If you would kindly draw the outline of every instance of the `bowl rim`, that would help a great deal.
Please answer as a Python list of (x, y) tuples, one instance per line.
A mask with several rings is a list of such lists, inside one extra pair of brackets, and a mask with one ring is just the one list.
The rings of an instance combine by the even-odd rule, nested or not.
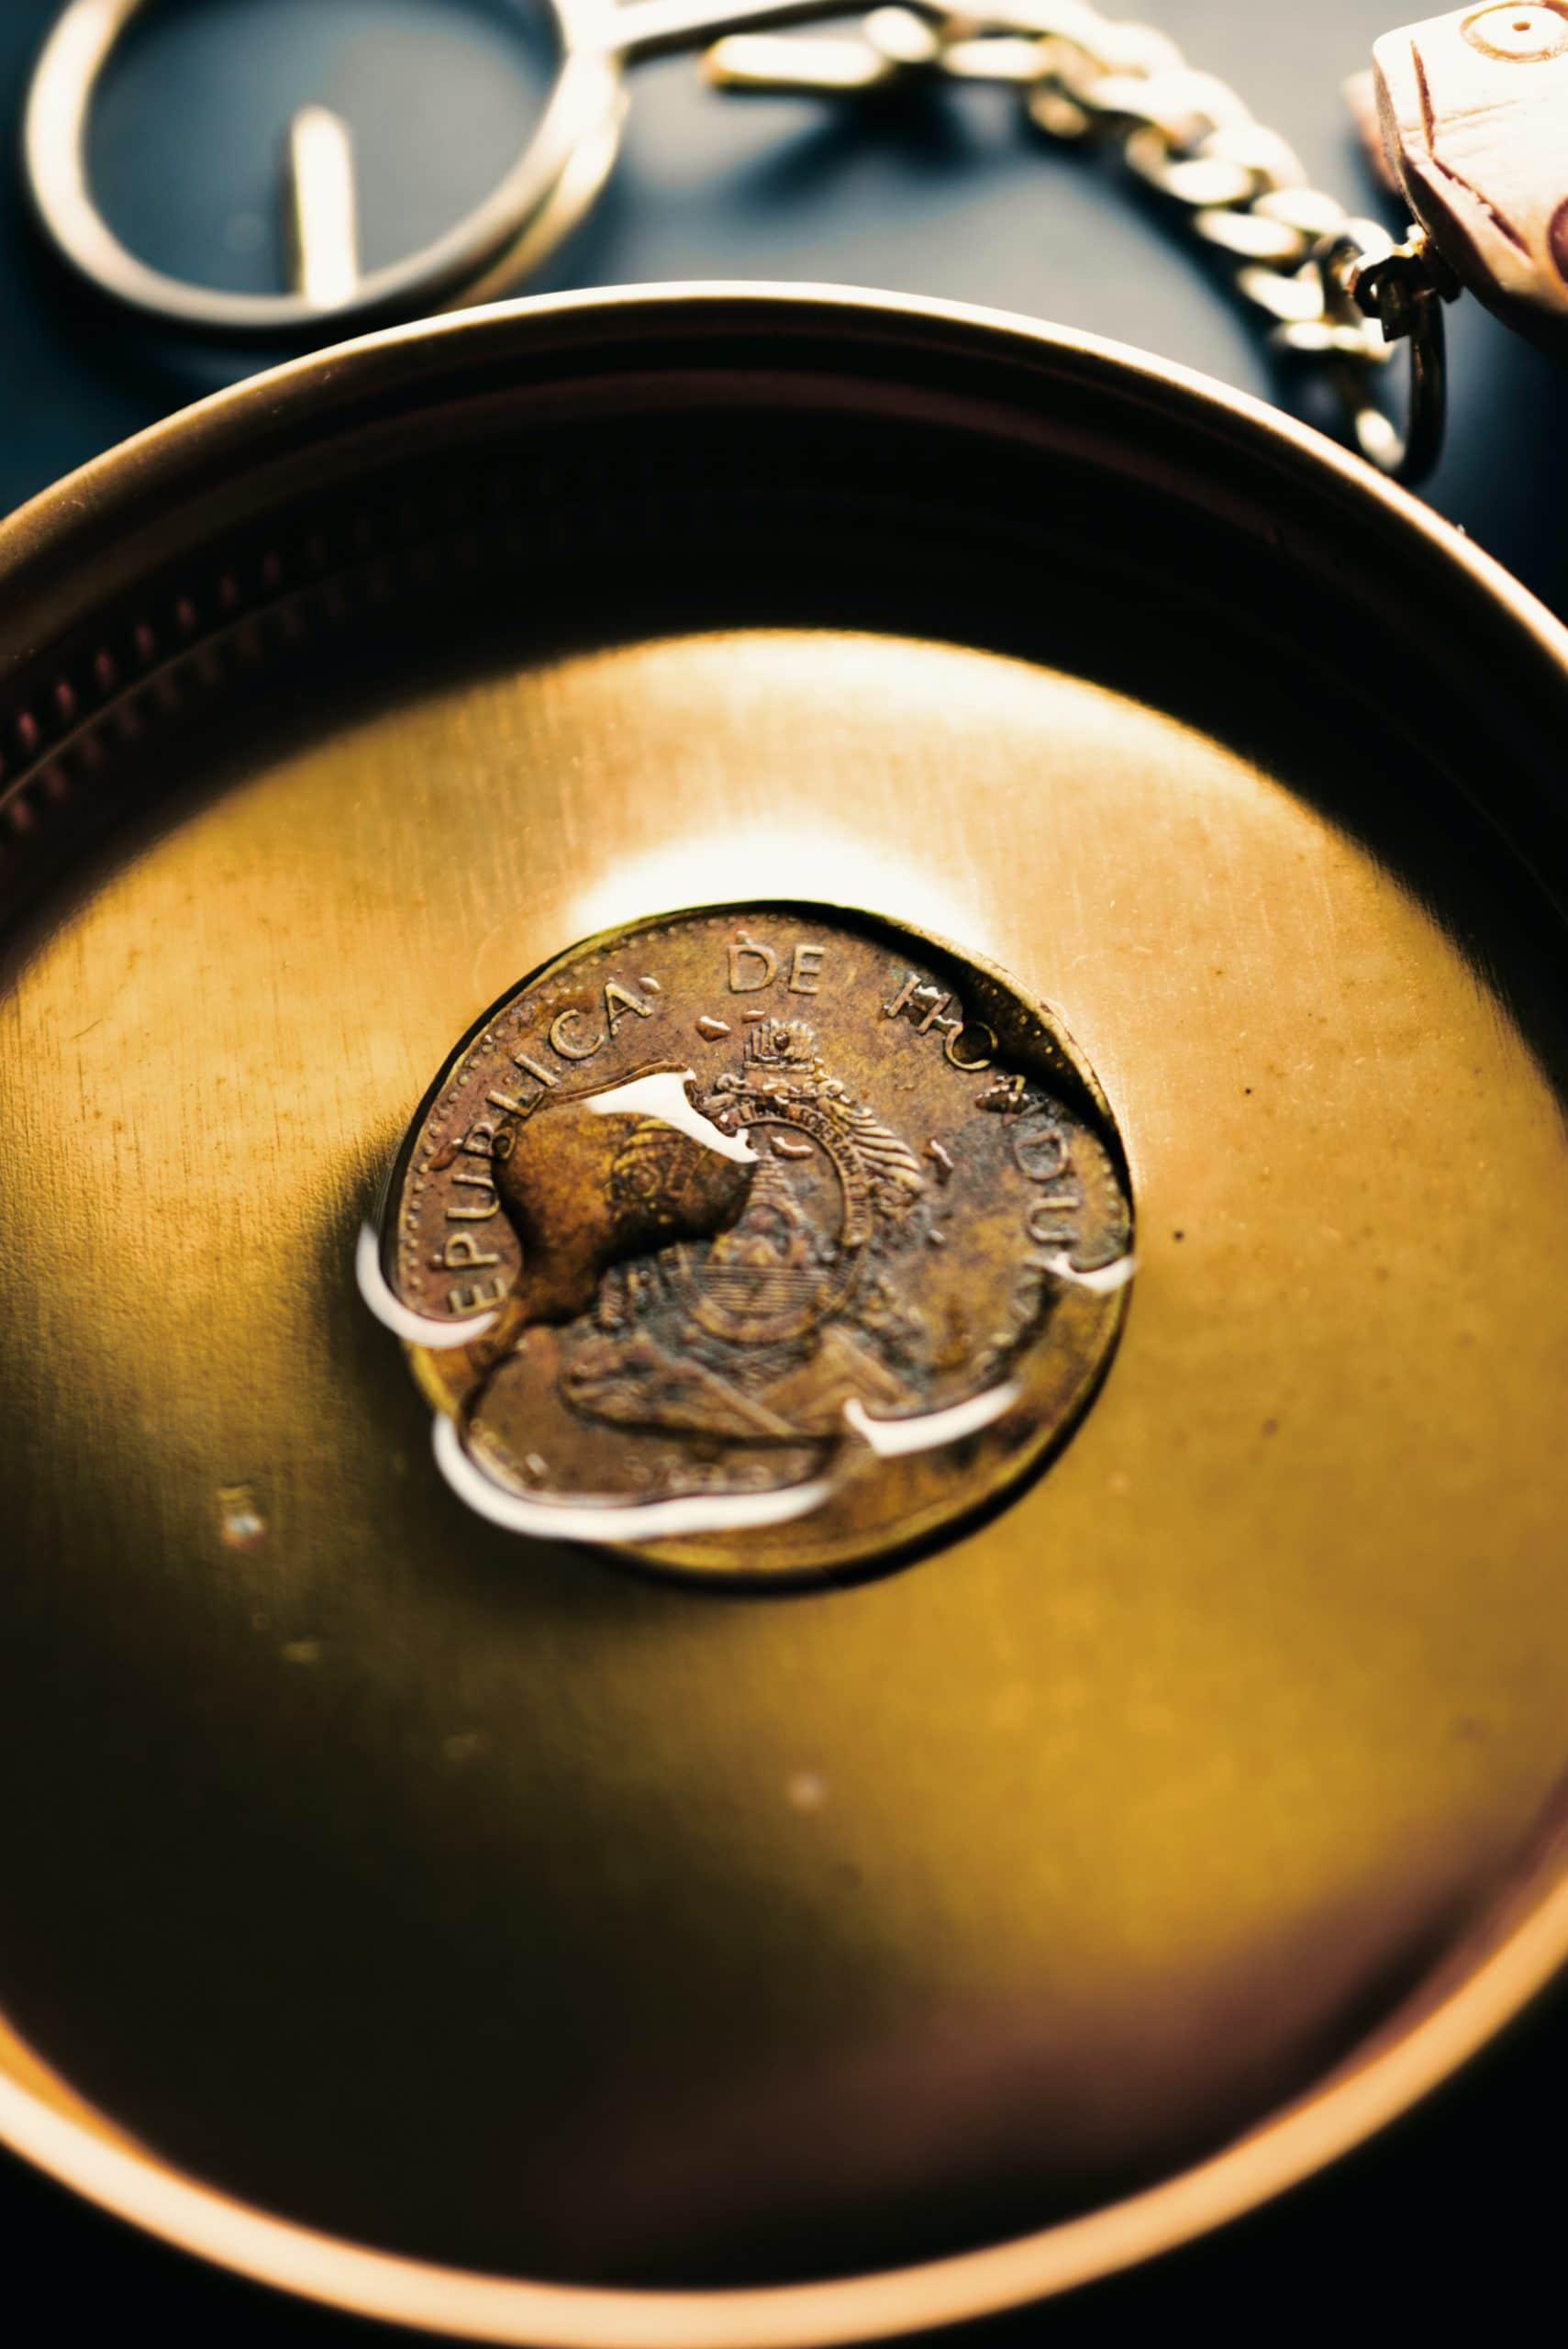
[[(1482, 1919), (1405, 2005), (1316, 2086), (1203, 2161), (1149, 2188), (1032, 2234), (920, 2264), (834, 2280), (741, 2288), (639, 2290), (535, 2282), (379, 2251), (264, 2211), (178, 2170), (99, 2113), (0, 2021), (0, 2058), (10, 2053), (21, 2077), (0, 2075), (0, 2143), (107, 2212), (243, 2277), (360, 2315), (455, 2336), (550, 2349), (799, 2349), (917, 2332), (1042, 2299), (1172, 2249), (1253, 2209), (1352, 2149), (1450, 2076), (1527, 2005), (1568, 1960), (1568, 1839), (1546, 1833)], [(0, 672), (39, 645), (39, 600), (74, 618), (101, 581), (106, 551), (223, 466), (243, 468), (373, 398), (382, 405), (439, 379), (457, 362), (554, 349), (581, 353), (619, 330), (662, 352), (684, 333), (697, 345), (739, 325), (780, 341), (807, 326), (853, 362), (856, 349), (965, 351), (1087, 393), (1106, 389), (1172, 413), (1189, 433), (1338, 507), (1353, 506), (1489, 615), (1568, 711), (1568, 630), (1497, 562), (1365, 462), (1259, 400), (1127, 347), (995, 310), (842, 287), (724, 282), (534, 296), (394, 328), (283, 364), (163, 420), (43, 492), (0, 526)]]

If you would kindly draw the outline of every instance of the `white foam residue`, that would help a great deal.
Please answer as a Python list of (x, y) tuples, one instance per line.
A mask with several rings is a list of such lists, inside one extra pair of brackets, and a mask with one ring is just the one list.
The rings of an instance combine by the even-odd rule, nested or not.
[(878, 1419), (869, 1415), (858, 1397), (851, 1399), (844, 1407), (845, 1423), (882, 1458), (929, 1450), (960, 1440), (994, 1423), (1012, 1407), (1021, 1392), (1016, 1383), (1010, 1381), (958, 1404), (939, 1410), (906, 1418)]
[(356, 1249), (356, 1276), (362, 1298), (377, 1319), (400, 1339), (430, 1350), (456, 1349), (477, 1339), (492, 1327), (497, 1317), (494, 1309), (464, 1319), (444, 1320), (417, 1314), (402, 1303), (388, 1286), (381, 1268), (379, 1240), (373, 1229), (368, 1223), (361, 1225)]
[(441, 1473), (461, 1500), (504, 1529), (540, 1538), (596, 1544), (639, 1542), (695, 1534), (744, 1531), (783, 1523), (812, 1512), (826, 1499), (830, 1487), (825, 1479), (815, 1479), (777, 1491), (747, 1494), (680, 1496), (656, 1501), (621, 1504), (611, 1501), (551, 1502), (515, 1494), (494, 1481), (466, 1453), (454, 1422), (443, 1414), (436, 1419), (433, 1433), (434, 1453)]
[(1082, 1271), (1073, 1267), (1066, 1251), (1061, 1251), (1045, 1262), (1044, 1268), (1055, 1278), (1095, 1294), (1113, 1294), (1131, 1281), (1137, 1270), (1137, 1260), (1130, 1252), (1104, 1266)]
[(758, 1163), (757, 1154), (744, 1134), (727, 1135), (694, 1106), (685, 1089), (695, 1074), (689, 1070), (649, 1073), (583, 1099), (581, 1106), (596, 1114), (638, 1114), (657, 1119), (728, 1158), (745, 1164)]

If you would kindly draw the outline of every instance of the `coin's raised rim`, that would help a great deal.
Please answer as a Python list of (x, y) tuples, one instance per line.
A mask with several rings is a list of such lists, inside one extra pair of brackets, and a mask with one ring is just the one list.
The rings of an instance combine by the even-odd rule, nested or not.
[[(1499, 661), (1498, 715), (1529, 754), (1531, 827), (1523, 851), (1568, 899), (1568, 829), (1543, 786), (1568, 714), (1568, 631), (1500, 565), (1408, 495), (1307, 428), (1199, 374), (1107, 342), (990, 310), (852, 289), (723, 284), (539, 297), (389, 331), (291, 362), (168, 419), (40, 495), (0, 529), (0, 695), (66, 629), (132, 590), (152, 563), (209, 541), (238, 509), (254, 512), (282, 482), (330, 479), (333, 444), (439, 398), (454, 379), (527, 404), (529, 362), (614, 373), (637, 351), (672, 395), (698, 400), (705, 373), (776, 362), (781, 373), (862, 384), (864, 400), (987, 403), (997, 434), (1087, 445), (1127, 474), (1158, 482), (1340, 581), (1351, 606), (1396, 612), (1413, 638), (1454, 625), (1474, 632), (1453, 653)], [(205, 2186), (135, 2143), (60, 2083), (0, 2076), (0, 2142), (109, 2211), (247, 2277), (366, 2316), (473, 2339), (559, 2349), (787, 2349), (887, 2337), (1016, 2307), (1150, 2257), (1240, 2216), (1353, 2148), (1452, 2073), (1539, 1993), (1568, 1959), (1568, 1846), (1547, 1834), (1516, 1880), (1434, 1977), (1325, 2080), (1241, 2138), (1170, 2180), (1035, 2234), (921, 2265), (823, 2283), (717, 2291), (616, 2291), (481, 2274), (382, 2253), (273, 2216)], [(21, 788), (52, 744), (47, 733), (0, 791)], [(36, 2080), (44, 2066), (13, 2039), (18, 2072)]]

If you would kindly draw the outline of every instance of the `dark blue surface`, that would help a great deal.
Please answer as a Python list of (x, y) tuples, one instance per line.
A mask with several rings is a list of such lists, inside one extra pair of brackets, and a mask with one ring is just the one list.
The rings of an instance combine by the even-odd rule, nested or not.
[[(1009, 106), (989, 93), (858, 124), (801, 105), (726, 104), (704, 90), (692, 61), (639, 70), (627, 158), (603, 210), (551, 273), (554, 285), (718, 276), (828, 279), (965, 298), (1038, 314), (1152, 349), (1268, 396), (1279, 389), (1236, 309), (1161, 215), (1101, 166), (1019, 135)], [(272, 184), (284, 121), (304, 97), (323, 97), (354, 125), (372, 261), (438, 230), (495, 177), (536, 113), (542, 83), (525, 10), (504, 0), (201, 0), (149, 27), (112, 79), (94, 139), (94, 163), (112, 217), (150, 261), (244, 287), (278, 283), (281, 256)], [(1343, 2167), (1233, 2231), (1145, 2272), (984, 2333), (986, 2342), (1109, 2344), (1184, 2329), (1219, 2342), (1291, 2341), (1304, 2326), (1351, 2343), (1485, 2321), (1487, 2338), (1514, 2337), (1532, 2302), (1557, 2304), (1562, 2154), (1551, 2140), (1568, 2073), (1568, 2017), (1560, 1999), (1440, 2098)], [(83, 2343), (137, 2327), (163, 2344), (341, 2344), (372, 2336), (356, 2323), (272, 2299), (160, 2250), (0, 2160), (1, 2300), (19, 2348)], [(79, 297), (34, 246), (11, 169), (0, 202), (0, 510), (220, 379)], [(1451, 451), (1431, 499), (1558, 606), (1568, 608), (1568, 378), (1470, 306), (1453, 323), (1456, 392)], [(1197, 63), (1223, 73), (1300, 148), (1314, 174), (1361, 209), (1374, 205), (1338, 92), (1400, 9), (1389, 0), (1145, 0)], [(0, 117), (15, 125), (27, 69), (54, 0), (0, 0)]]

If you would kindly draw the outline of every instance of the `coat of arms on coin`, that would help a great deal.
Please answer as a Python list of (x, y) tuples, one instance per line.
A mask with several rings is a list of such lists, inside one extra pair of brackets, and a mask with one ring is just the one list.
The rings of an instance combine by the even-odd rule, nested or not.
[(669, 1569), (755, 1578), (826, 1575), (889, 1562), (1036, 1468), (1073, 1429), (1106, 1368), (1128, 1300), (1132, 1209), (1112, 1116), (1091, 1073), (1056, 1020), (994, 968), (883, 919), (792, 905), (691, 910), (581, 944), (508, 993), (459, 1047), (413, 1122), (390, 1187), (378, 1244), (361, 1263), (366, 1295), (406, 1342), (421, 1386), (437, 1408), (436, 1459), (461, 1497), (494, 1521), (526, 1533), (622, 1545)]

